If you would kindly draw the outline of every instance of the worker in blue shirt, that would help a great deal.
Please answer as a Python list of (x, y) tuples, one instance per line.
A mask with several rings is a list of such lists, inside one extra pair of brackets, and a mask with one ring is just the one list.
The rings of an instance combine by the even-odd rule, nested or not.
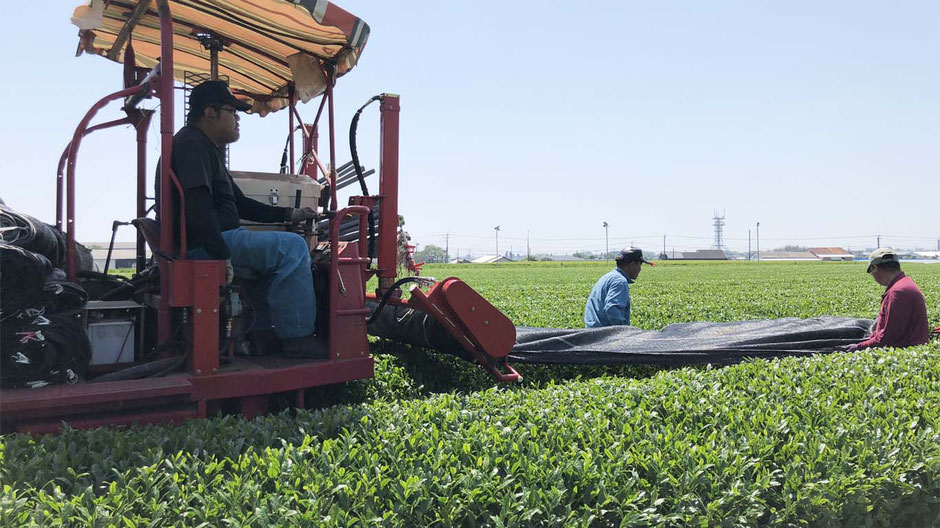
[(629, 285), (635, 281), (639, 274), (643, 263), (654, 265), (643, 256), (642, 249), (630, 247), (623, 249), (615, 259), (616, 268), (600, 278), (593, 288), (585, 306), (584, 320), (586, 327), (599, 327), (619, 325), (630, 325), (630, 306)]

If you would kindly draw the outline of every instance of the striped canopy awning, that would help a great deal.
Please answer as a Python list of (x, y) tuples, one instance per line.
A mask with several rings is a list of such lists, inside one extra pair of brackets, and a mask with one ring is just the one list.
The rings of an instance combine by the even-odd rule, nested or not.
[[(288, 84), (294, 82), (296, 97), (305, 103), (326, 89), (325, 64), (335, 64), (337, 75), (343, 75), (355, 66), (368, 38), (370, 28), (365, 22), (325, 0), (167, 0), (173, 21), (174, 43), (174, 78), (182, 83), (185, 72), (208, 75), (210, 71), (210, 52), (199, 38), (208, 34), (220, 40), (224, 46), (219, 55), (219, 77), (228, 80), (234, 94), (252, 103), (251, 111), (263, 115), (287, 106)], [(80, 28), (79, 55), (83, 52), (101, 55), (122, 63), (129, 35), (138, 66), (148, 68), (156, 65), (160, 56), (160, 26), (156, 0), (91, 0), (75, 9), (71, 22)]]

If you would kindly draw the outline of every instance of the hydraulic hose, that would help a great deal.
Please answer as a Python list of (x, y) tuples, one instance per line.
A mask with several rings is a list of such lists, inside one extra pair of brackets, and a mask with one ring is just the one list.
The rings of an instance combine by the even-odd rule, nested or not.
[(287, 137), (280, 162), (279, 173), (282, 174), (286, 174), (288, 169), (288, 154), (290, 142), (290, 138), (296, 129), (296, 128), (290, 132)]
[(373, 323), (381, 310), (387, 303), (394, 291), (407, 282), (418, 282), (427, 281), (428, 279), (424, 277), (405, 277), (400, 279), (391, 285), (391, 287), (386, 290), (375, 309), (367, 320), (367, 325)]
[(93, 378), (89, 382), (105, 382), (138, 379), (149, 377), (159, 377), (159, 375), (167, 373), (179, 367), (186, 358), (185, 356), (174, 356), (130, 367)]
[[(367, 188), (360, 164), (357, 150), (356, 139), (356, 135), (359, 119), (362, 112), (365, 108), (374, 102), (384, 100), (384, 95), (376, 95), (371, 98), (363, 105), (358, 110), (354, 115), (351, 122), (349, 134), (349, 139), (350, 151), (354, 167), (361, 189), (363, 196), (369, 196), (369, 192)], [(368, 215), (369, 243), (367, 252), (370, 259), (375, 259), (375, 218), (374, 213), (371, 209)]]

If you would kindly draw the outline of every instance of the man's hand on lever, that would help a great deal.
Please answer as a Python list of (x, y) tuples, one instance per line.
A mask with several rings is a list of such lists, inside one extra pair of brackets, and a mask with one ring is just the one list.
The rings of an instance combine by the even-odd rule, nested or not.
[(299, 223), (308, 220), (312, 220), (316, 218), (317, 214), (313, 208), (309, 207), (305, 207), (301, 208), (296, 208), (292, 209), (290, 216), (290, 223)]

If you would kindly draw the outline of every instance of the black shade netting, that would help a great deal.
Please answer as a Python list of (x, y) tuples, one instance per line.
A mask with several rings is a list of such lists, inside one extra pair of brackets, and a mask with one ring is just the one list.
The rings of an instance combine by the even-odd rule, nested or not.
[[(508, 359), (520, 363), (604, 365), (631, 364), (690, 365), (703, 364), (731, 364), (750, 358), (768, 358), (833, 352), (840, 346), (859, 342), (866, 337), (872, 324), (871, 320), (824, 316), (806, 319), (790, 318), (720, 323), (706, 322), (676, 323), (659, 330), (645, 330), (628, 326), (597, 328), (563, 329), (516, 327), (517, 339)], [(462, 347), (435, 318), (424, 312), (385, 305), (367, 328), (370, 335), (469, 358)], [(366, 303), (374, 313), (378, 304)]]
[(75, 316), (47, 315), (30, 315), (28, 322), (15, 333), (12, 340), (5, 343), (2, 358), (2, 375), (0, 375), (0, 387), (27, 387), (36, 388), (55, 383), (74, 383), (85, 373), (91, 358), (91, 351), (89, 341), (80, 318)]
[[(46, 224), (29, 215), (15, 211), (7, 206), (0, 204), (0, 242), (19, 247), (42, 255), (48, 259), (54, 267), (65, 268), (67, 245), (65, 234), (52, 225)], [(76, 261), (79, 270), (94, 270), (94, 261), (90, 250), (76, 241), (75, 245)]]
[(859, 342), (867, 337), (872, 320), (823, 316), (808, 319), (790, 318), (719, 323), (713, 322), (678, 323), (669, 325), (660, 330), (642, 330), (635, 327), (623, 326), (577, 329), (554, 329), (517, 327), (517, 340), (509, 357), (517, 362), (603, 365), (618, 364), (658, 364), (681, 365), (735, 363), (747, 358), (764, 358), (832, 352), (841, 346)]
[(66, 242), (64, 235), (55, 228), (36, 219), (29, 215), (17, 212), (5, 206), (0, 206), (0, 239), (9, 244), (21, 247), (44, 256), (55, 266), (60, 267), (64, 266)]
[(24, 309), (35, 307), (40, 302), (43, 292), (43, 288), (46, 280), (52, 272), (52, 267), (49, 260), (40, 254), (29, 251), (19, 247), (0, 242), (0, 315), (7, 317), (14, 313)]

